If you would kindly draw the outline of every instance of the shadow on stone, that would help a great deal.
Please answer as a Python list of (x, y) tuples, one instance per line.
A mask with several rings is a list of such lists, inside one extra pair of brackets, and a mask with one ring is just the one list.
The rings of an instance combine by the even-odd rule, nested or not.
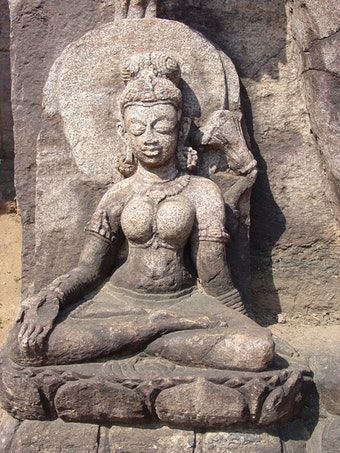
[(0, 0), (0, 213), (11, 212), (16, 209), (12, 202), (13, 202), (15, 194), (14, 185), (14, 169), (13, 165), (14, 157), (13, 130), (13, 125), (11, 101), (11, 80), (10, 57), (10, 22), (8, 1), (4, 0)]
[(261, 151), (256, 141), (254, 134), (252, 108), (250, 100), (244, 87), (241, 85), (241, 96), (250, 143), (252, 151), (258, 163), (259, 173), (252, 193), (251, 206), (251, 220), (252, 218), (250, 233), (251, 259), (252, 274), (261, 274), (265, 293), (270, 296), (271, 314), (266, 309), (267, 305), (262, 308), (256, 299), (256, 292), (254, 295), (253, 307), (255, 313), (263, 325), (269, 325), (275, 323), (277, 319), (276, 315), (281, 312), (281, 308), (279, 295), (274, 283), (273, 274), (272, 250), (279, 239), (286, 229), (286, 220), (282, 211), (276, 202), (272, 193), (269, 180), (267, 173), (267, 165), (261, 154)]

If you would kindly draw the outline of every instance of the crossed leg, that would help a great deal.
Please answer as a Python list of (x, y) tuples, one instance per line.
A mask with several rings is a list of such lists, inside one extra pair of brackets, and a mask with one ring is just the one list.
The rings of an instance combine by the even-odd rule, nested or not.
[(197, 293), (177, 302), (172, 301), (167, 305), (159, 306), (156, 301), (151, 308), (143, 309), (138, 301), (133, 302), (131, 311), (123, 314), (100, 317), (93, 312), (90, 317), (76, 317), (68, 316), (56, 325), (47, 340), (43, 350), (24, 352), (19, 346), (17, 337), (20, 325), (15, 326), (9, 348), (11, 357), (16, 363), (33, 366), (58, 364), (83, 363), (144, 350), (148, 354), (162, 357), (178, 363), (190, 366), (203, 366), (221, 369), (239, 369), (253, 371), (265, 369), (273, 357), (274, 345), (269, 332), (245, 316), (221, 304), (211, 297)]

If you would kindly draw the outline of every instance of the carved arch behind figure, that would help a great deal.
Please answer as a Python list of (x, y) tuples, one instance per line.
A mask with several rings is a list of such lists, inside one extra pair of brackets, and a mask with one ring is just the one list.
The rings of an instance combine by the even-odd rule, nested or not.
[[(119, 120), (118, 98), (124, 86), (120, 76), (119, 68), (121, 61), (133, 54), (156, 51), (161, 51), (174, 57), (180, 64), (182, 71), (184, 102), (184, 115), (192, 117), (198, 130), (214, 111), (224, 109), (240, 111), (239, 88), (239, 79), (232, 61), (205, 38), (182, 23), (154, 18), (146, 18), (142, 20), (125, 20), (112, 22), (97, 28), (67, 46), (51, 68), (44, 90), (43, 102), (44, 112), (42, 129), (38, 141), (37, 165), (35, 291), (46, 285), (55, 277), (66, 272), (76, 264), (83, 239), (83, 228), (108, 186), (123, 179), (115, 165), (123, 153), (122, 144), (117, 134), (115, 122)], [(229, 252), (235, 276), (247, 274), (247, 263), (244, 270), (236, 269), (240, 265), (244, 267), (239, 256), (244, 256), (244, 239), (238, 239), (236, 233), (234, 245)], [(209, 167), (209, 156), (204, 165)], [(202, 171), (207, 176), (209, 171)]]
[(58, 114), (63, 122), (65, 136), (77, 166), (89, 179), (106, 184), (114, 182), (118, 176), (114, 161), (121, 155), (121, 143), (115, 128), (115, 121), (119, 120), (118, 98), (124, 87), (119, 70), (121, 62), (133, 54), (160, 51), (173, 56), (180, 64), (182, 71), (182, 89), (184, 97), (184, 115), (195, 119), (196, 126), (200, 127), (214, 111), (226, 108), (239, 109), (239, 80), (234, 66), (230, 59), (215, 48), (208, 40), (182, 23), (154, 18), (139, 20), (126, 20), (107, 24), (88, 33), (65, 49), (52, 67), (44, 91), (44, 112), (47, 118)]

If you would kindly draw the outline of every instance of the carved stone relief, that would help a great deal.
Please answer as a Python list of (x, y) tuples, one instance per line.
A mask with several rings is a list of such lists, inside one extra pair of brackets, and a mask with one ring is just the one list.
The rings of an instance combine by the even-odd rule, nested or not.
[[(37, 206), (37, 249), (42, 260), (36, 266), (36, 283), (40, 291), (25, 300), (3, 356), (0, 396), (3, 407), (17, 419), (51, 421), (60, 418), (67, 422), (98, 424), (161, 422), (170, 426), (195, 429), (269, 426), (293, 416), (300, 407), (302, 382), (311, 378), (309, 371), (289, 364), (275, 353), (275, 344), (269, 332), (248, 317), (246, 251), (248, 246), (249, 194), (257, 174), (256, 163), (244, 138), (239, 100), (239, 84), (235, 69), (230, 60), (203, 37), (182, 24), (155, 18), (155, 2), (150, 1), (141, 6), (141, 2), (118, 2), (117, 19), (88, 33), (65, 49), (51, 69), (44, 93), (44, 123), (38, 142)], [(78, 264), (66, 263), (75, 241), (84, 240)], [(96, 196), (90, 188), (103, 186), (103, 197), (95, 209)], [(57, 244), (62, 234), (60, 249), (51, 253), (48, 247), (50, 240)], [(77, 192), (81, 186), (87, 186), (82, 199)]]

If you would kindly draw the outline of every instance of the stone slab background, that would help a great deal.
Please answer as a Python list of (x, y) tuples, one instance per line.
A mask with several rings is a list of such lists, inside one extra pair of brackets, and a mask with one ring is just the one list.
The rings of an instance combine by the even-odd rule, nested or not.
[(11, 82), (10, 59), (10, 16), (8, 2), (7, 0), (0, 0), (0, 212), (8, 208), (7, 203), (14, 199), (14, 157), (13, 134), (13, 126), (11, 102)]
[[(340, 21), (340, 10), (336, 0), (270, 0), (213, 0), (209, 1), (189, 0), (166, 0), (161, 3), (160, 16), (180, 20), (200, 31), (230, 56), (235, 63), (243, 84), (242, 95), (253, 151), (259, 163), (259, 177), (252, 196), (252, 224), (251, 245), (254, 306), (259, 313), (270, 321), (275, 314), (282, 312), (289, 314), (332, 313), (340, 310), (339, 271), (339, 231), (336, 219), (339, 207), (338, 132), (339, 61), (335, 59)], [(35, 237), (34, 231), (35, 165), (36, 142), (41, 123), (41, 104), (42, 90), (51, 66), (66, 45), (97, 25), (113, 20), (114, 0), (10, 0), (12, 27), (12, 62), (14, 130), (16, 147), (16, 189), (23, 222), (23, 295), (33, 292)]]

